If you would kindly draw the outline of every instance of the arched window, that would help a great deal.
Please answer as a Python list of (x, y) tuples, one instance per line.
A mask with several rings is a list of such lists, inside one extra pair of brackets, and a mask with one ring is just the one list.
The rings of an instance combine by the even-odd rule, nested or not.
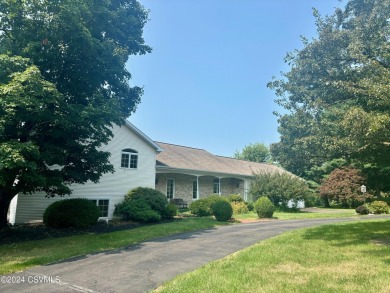
[(122, 150), (121, 159), (121, 166), (122, 168), (137, 169), (138, 163), (138, 152), (135, 150), (128, 148)]

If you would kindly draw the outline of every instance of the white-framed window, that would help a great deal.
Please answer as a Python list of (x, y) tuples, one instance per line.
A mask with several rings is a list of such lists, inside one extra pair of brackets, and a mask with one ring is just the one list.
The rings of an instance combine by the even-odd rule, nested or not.
[(213, 193), (215, 194), (219, 194), (220, 192), (220, 179), (216, 178), (218, 179), (214, 179), (213, 184)]
[(121, 159), (121, 168), (136, 169), (137, 169), (138, 165), (138, 152), (132, 149), (127, 148), (129, 149), (124, 149), (122, 150)]
[(192, 197), (193, 199), (197, 199), (198, 193), (198, 184), (197, 180), (194, 180), (192, 186), (193, 186), (192, 193)]
[(174, 198), (175, 188), (175, 180), (173, 178), (169, 178), (168, 180), (167, 178), (167, 198), (169, 199)]
[(91, 201), (99, 207), (100, 211), (100, 217), (108, 217), (109, 201), (108, 199), (92, 199)]

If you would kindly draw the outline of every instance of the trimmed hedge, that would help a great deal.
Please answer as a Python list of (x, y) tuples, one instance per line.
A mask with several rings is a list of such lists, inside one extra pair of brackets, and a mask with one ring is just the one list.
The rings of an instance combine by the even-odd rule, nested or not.
[(275, 208), (271, 201), (268, 197), (262, 196), (264, 197), (261, 197), (255, 202), (254, 207), (256, 211), (259, 218), (272, 218)]
[(57, 201), (49, 205), (46, 209), (43, 216), (43, 221), (46, 226), (53, 228), (70, 228), (68, 227), (83, 228), (95, 225), (100, 215), (100, 209), (90, 200), (83, 198), (71, 198), (73, 199), (68, 199)]
[(137, 187), (129, 191), (125, 197), (125, 201), (128, 200), (136, 200), (141, 199), (145, 200), (152, 210), (157, 211), (160, 215), (164, 212), (168, 205), (168, 201), (165, 195), (161, 192), (157, 190), (150, 188), (141, 187)]
[(162, 193), (156, 190), (151, 188), (138, 187), (129, 191), (122, 202), (116, 205), (115, 208), (114, 215), (119, 216), (126, 220), (133, 220), (139, 222), (157, 222), (164, 218), (173, 218), (173, 215), (178, 211), (175, 212), (172, 207), (168, 205), (167, 197)]
[(162, 215), (163, 218), (168, 219), (173, 219), (177, 214), (178, 213), (178, 209), (176, 205), (172, 203), (169, 203), (164, 212)]
[(191, 213), (200, 217), (209, 216), (213, 215), (213, 212), (211, 207), (213, 203), (217, 202), (218, 201), (224, 201), (228, 202), (228, 200), (226, 197), (222, 197), (218, 195), (211, 195), (209, 196), (192, 202), (189, 207)]
[(365, 205), (362, 205), (358, 206), (355, 210), (357, 214), (364, 215), (369, 214), (369, 210)]
[(219, 201), (214, 202), (211, 206), (212, 211), (217, 221), (227, 221), (231, 218), (233, 214), (233, 210), (231, 205), (230, 202), (222, 200), (217, 200)]

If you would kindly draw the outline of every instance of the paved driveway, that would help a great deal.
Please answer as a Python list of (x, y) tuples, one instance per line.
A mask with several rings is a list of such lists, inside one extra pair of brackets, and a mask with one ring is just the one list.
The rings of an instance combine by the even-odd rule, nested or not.
[[(193, 270), (209, 262), (223, 257), (260, 241), (294, 229), (324, 224), (359, 220), (359, 218), (345, 218), (343, 219), (323, 219), (276, 221), (267, 221), (254, 223), (225, 226), (195, 232), (185, 233), (157, 239), (131, 246), (125, 249), (104, 252), (71, 259), (61, 262), (33, 268), (23, 272), (11, 275), (12, 281), (20, 284), (8, 284), (0, 283), (0, 292), (121, 292), (147, 292), (155, 288), (179, 274)], [(377, 219), (381, 216), (372, 216), (371, 219)]]

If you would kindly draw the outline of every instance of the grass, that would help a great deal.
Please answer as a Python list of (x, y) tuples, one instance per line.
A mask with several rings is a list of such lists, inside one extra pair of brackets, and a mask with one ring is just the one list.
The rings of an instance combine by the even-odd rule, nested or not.
[(293, 231), (267, 240), (217, 261), (208, 264), (192, 272), (181, 275), (156, 290), (158, 292), (289, 292), (375, 292), (390, 292), (390, 219), (380, 221), (366, 221), (343, 224), (329, 225)]
[(208, 218), (192, 218), (180, 219), (173, 222), (140, 227), (128, 230), (101, 234), (87, 234), (65, 237), (23, 242), (17, 243), (0, 245), (0, 274), (6, 274), (18, 271), (24, 270), (30, 267), (50, 263), (77, 256), (80, 256), (103, 251), (122, 248), (151, 239), (179, 233), (215, 227), (217, 225), (222, 225), (227, 223), (218, 222), (210, 217)]
[[(332, 209), (321, 209), (321, 212), (317, 212), (313, 213), (309, 212), (274, 212), (273, 217), (274, 219), (287, 220), (303, 219), (322, 218), (336, 218), (351, 217), (355, 216), (357, 217), (356, 213), (354, 209), (344, 209), (340, 210)], [(232, 216), (237, 220), (253, 220), (258, 219), (256, 212), (250, 212), (245, 214), (237, 214)]]

